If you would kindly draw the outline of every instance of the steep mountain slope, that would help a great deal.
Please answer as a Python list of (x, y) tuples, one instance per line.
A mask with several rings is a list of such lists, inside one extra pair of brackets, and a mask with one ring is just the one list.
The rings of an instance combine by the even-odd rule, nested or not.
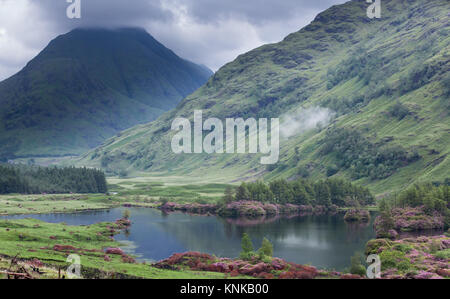
[(161, 44), (142, 29), (126, 28), (117, 30), (95, 29), (77, 29), (55, 39), (19, 73), (0, 83), (0, 158), (9, 158), (18, 156), (62, 155), (79, 154), (99, 144), (116, 133), (140, 123), (145, 123), (155, 119), (165, 111), (173, 108), (184, 98), (206, 82), (212, 74), (206, 67), (194, 64), (179, 57)]
[[(176, 109), (160, 117), (157, 121), (128, 130), (85, 155), (77, 163), (83, 165), (102, 167), (112, 173), (121, 170), (155, 172), (180, 175), (222, 177), (226, 180), (250, 180), (261, 177), (268, 179), (278, 178), (343, 176), (367, 185), (378, 194), (402, 188), (421, 180), (441, 181), (450, 176), (450, 114), (450, 31), (449, 20), (450, 2), (442, 0), (383, 0), (382, 19), (369, 19), (366, 15), (367, 1), (353, 1), (333, 7), (318, 15), (311, 24), (277, 44), (263, 46), (239, 57), (219, 70), (204, 86), (179, 104)], [(229, 117), (282, 117), (298, 114), (302, 108), (311, 113), (306, 117), (315, 118), (314, 111), (324, 111), (334, 118), (331, 122), (310, 130), (295, 128), (295, 134), (281, 141), (280, 163), (267, 167), (259, 164), (259, 155), (174, 155), (169, 144), (174, 133), (170, 131), (172, 120), (180, 116), (192, 119), (194, 110), (201, 109), (205, 118), (214, 116), (223, 119)], [(290, 126), (290, 122), (283, 122), (282, 126)]]

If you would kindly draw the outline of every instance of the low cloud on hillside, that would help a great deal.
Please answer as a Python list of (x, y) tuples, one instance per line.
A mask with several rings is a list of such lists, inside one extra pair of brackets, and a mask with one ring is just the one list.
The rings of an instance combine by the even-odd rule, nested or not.
[(157, 39), (183, 57), (216, 70), (226, 63), (232, 61), (239, 55), (263, 44), (280, 41), (288, 34), (297, 31), (312, 21), (317, 14), (333, 5), (347, 2), (343, 0), (212, 0), (81, 0), (83, 17), (79, 20), (66, 18), (66, 9), (69, 4), (64, 0), (0, 0), (0, 80), (7, 78), (19, 70), (45, 47), (50, 40), (77, 27), (91, 27), (95, 26), (108, 27), (133, 26), (143, 27)]
[(295, 113), (291, 113), (283, 117), (281, 122), (280, 129), (281, 137), (288, 138), (322, 126), (323, 127), (328, 125), (334, 117), (335, 113), (330, 110), (326, 108), (318, 107), (311, 107), (313, 108), (303, 109)]

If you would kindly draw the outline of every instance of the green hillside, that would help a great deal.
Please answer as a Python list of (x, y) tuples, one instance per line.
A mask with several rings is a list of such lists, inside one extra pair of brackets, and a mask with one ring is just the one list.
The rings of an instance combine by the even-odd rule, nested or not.
[(146, 123), (156, 118), (164, 112), (173, 108), (184, 98), (206, 82), (213, 73), (203, 66), (196, 65), (179, 57), (161, 44), (142, 29), (127, 28), (118, 30), (95, 29), (77, 29), (56, 38), (36, 57), (27, 64), (25, 68), (12, 77), (0, 83), (0, 159), (33, 156), (55, 156), (80, 154), (98, 145), (118, 132), (141, 123)]
[[(442, 0), (383, 0), (382, 19), (369, 19), (366, 15), (367, 1), (353, 1), (333, 7), (318, 15), (312, 23), (298, 32), (291, 34), (280, 43), (263, 46), (239, 57), (219, 70), (205, 85), (180, 103), (176, 109), (161, 116), (157, 121), (130, 129), (80, 158), (76, 163), (80, 165), (101, 167), (112, 174), (125, 170), (129, 172), (149, 172), (170, 175), (197, 177), (226, 177), (226, 181), (305, 177), (313, 178), (344, 177), (368, 186), (378, 195), (397, 190), (419, 181), (442, 181), (449, 176), (450, 162), (449, 152), (450, 146), (450, 49), (449, 2)], [(258, 155), (176, 155), (171, 152), (170, 142), (174, 132), (170, 131), (172, 120), (180, 116), (192, 119), (194, 110), (202, 109), (205, 117), (231, 118), (244, 117), (279, 117), (283, 119), (300, 111), (326, 111), (332, 118), (331, 122), (306, 131), (297, 127), (289, 138), (282, 139), (279, 164), (267, 167), (260, 164)]]

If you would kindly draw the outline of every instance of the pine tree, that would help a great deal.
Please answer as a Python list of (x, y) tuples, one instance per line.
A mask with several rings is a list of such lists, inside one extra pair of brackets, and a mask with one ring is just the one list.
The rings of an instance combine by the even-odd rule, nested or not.
[(231, 186), (227, 186), (225, 190), (223, 200), (225, 204), (229, 204), (233, 202), (234, 200), (233, 188)]
[(329, 206), (331, 205), (331, 195), (329, 187), (323, 182), (321, 181), (315, 185), (316, 202), (318, 205)]
[(247, 254), (253, 251), (254, 249), (253, 244), (248, 234), (244, 232), (241, 243), (242, 248), (242, 252), (246, 254)]
[(273, 255), (273, 246), (270, 241), (266, 238), (264, 238), (262, 244), (261, 248), (259, 249), (259, 253), (267, 257), (272, 257)]
[(250, 200), (250, 194), (247, 187), (245, 183), (242, 183), (241, 186), (238, 187), (236, 191), (236, 201), (246, 201)]

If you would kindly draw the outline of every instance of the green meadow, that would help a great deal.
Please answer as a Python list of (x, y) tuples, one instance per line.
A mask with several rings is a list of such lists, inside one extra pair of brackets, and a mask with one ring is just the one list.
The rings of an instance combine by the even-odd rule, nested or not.
[[(64, 276), (66, 268), (71, 264), (66, 261), (69, 254), (74, 253), (80, 255), (82, 267), (81, 274), (84, 278), (140, 278), (163, 279), (184, 279), (188, 278), (205, 279), (211, 279), (224, 278), (224, 274), (203, 272), (162, 270), (145, 263), (132, 263), (124, 262), (121, 255), (108, 254), (108, 260), (106, 260), (104, 250), (108, 248), (117, 248), (123, 244), (110, 239), (110, 228), (115, 226), (111, 223), (100, 223), (88, 226), (69, 226), (63, 223), (57, 224), (51, 224), (32, 219), (22, 220), (0, 220), (0, 274), (8, 269), (13, 258), (17, 257), (21, 260), (32, 260), (37, 259), (45, 265), (43, 272), (47, 272), (40, 278), (58, 278), (58, 269), (62, 269)], [(55, 246), (70, 246), (71, 250), (55, 250)]]

